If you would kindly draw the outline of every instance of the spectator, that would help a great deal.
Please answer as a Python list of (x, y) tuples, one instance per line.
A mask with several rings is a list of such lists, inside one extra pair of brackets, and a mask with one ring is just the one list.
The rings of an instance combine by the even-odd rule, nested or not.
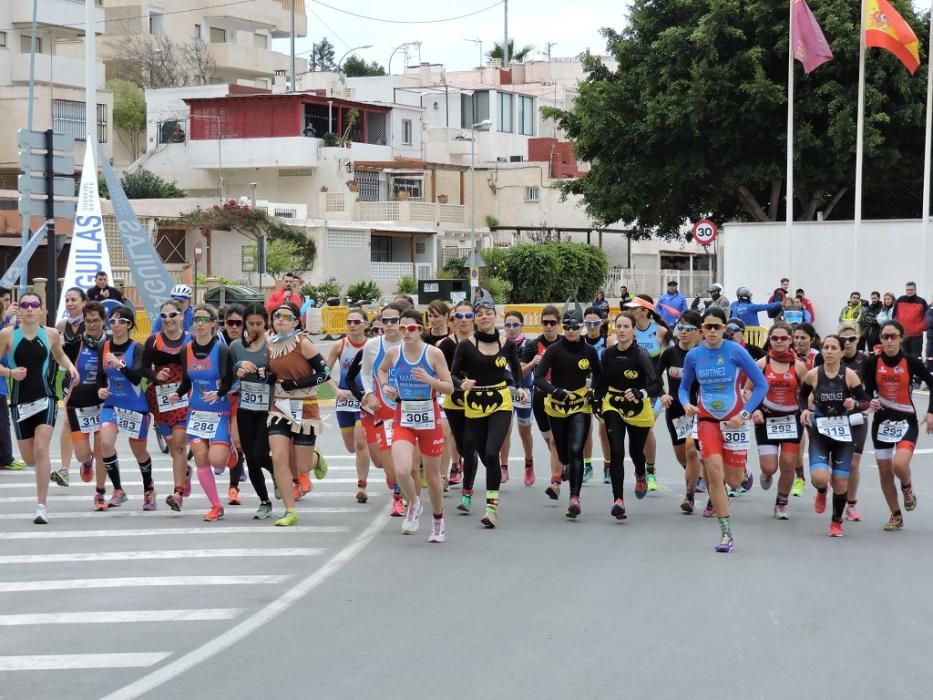
[(626, 304), (631, 301), (633, 298), (626, 285), (622, 285), (620, 288), (620, 295), (619, 293), (620, 301), (620, 308)]
[[(780, 281), (780, 286), (776, 288), (771, 296), (768, 300), (769, 304), (776, 302), (780, 302), (783, 304), (785, 297), (789, 295), (789, 278), (782, 278)], [(768, 318), (776, 318), (780, 315), (781, 311), (768, 310)]]
[(799, 298), (803, 308), (809, 313), (811, 319), (811, 323), (815, 322), (815, 313), (813, 305), (810, 299), (806, 297), (805, 292), (802, 288), (798, 288), (795, 293), (795, 296)]
[(883, 307), (880, 292), (873, 290), (870, 294), (870, 302), (863, 312), (860, 327), (860, 344), (859, 349), (870, 351), (876, 345), (880, 343), (880, 327), (878, 316), (882, 311)]
[(19, 307), (18, 304), (12, 301), (12, 290), (5, 288), (0, 288), (0, 306), (2, 306), (2, 311), (0, 311), (0, 329), (7, 325), (15, 324), (17, 320)]
[(688, 309), (688, 305), (686, 299), (678, 290), (678, 281), (672, 280), (667, 283), (667, 293), (659, 297), (657, 305), (657, 311), (668, 326), (673, 326), (682, 313)]
[(591, 306), (598, 312), (601, 317), (604, 317), (608, 314), (610, 306), (605, 297), (605, 293), (603, 290), (599, 290), (596, 294), (596, 296)]
[(107, 300), (111, 300), (123, 303), (124, 298), (121, 292), (116, 288), (108, 285), (108, 277), (107, 273), (103, 271), (98, 271), (95, 277), (95, 285), (87, 290), (87, 294), (88, 300), (102, 302)]
[(926, 300), (918, 296), (915, 282), (909, 281), (905, 286), (905, 293), (896, 300), (893, 311), (893, 318), (901, 324), (904, 329), (903, 351), (905, 355), (910, 355), (922, 359), (922, 348), (925, 325), (925, 317), (928, 306)]
[(784, 321), (794, 327), (798, 326), (802, 323), (812, 323), (809, 312), (803, 308), (801, 299), (795, 296), (785, 295), (783, 303), (783, 317)]
[(746, 287), (739, 287), (736, 291), (737, 300), (730, 305), (729, 317), (739, 319), (743, 322), (744, 326), (760, 326), (758, 315), (760, 311), (766, 311), (770, 317), (775, 317), (781, 313), (783, 305), (781, 301), (770, 302), (766, 304), (759, 304), (753, 303), (751, 299), (752, 295), (751, 291)]
[(861, 296), (859, 292), (855, 291), (850, 294), (848, 303), (840, 312), (838, 319), (840, 323), (845, 322), (851, 322), (860, 326), (864, 311), (861, 300)]
[(283, 304), (288, 302), (292, 302), (300, 309), (303, 305), (304, 300), (301, 293), (302, 280), (299, 276), (292, 272), (288, 272), (283, 275), (281, 281), (282, 287), (271, 294), (266, 305), (270, 313)]
[(747, 345), (745, 341), (745, 336), (744, 334), (746, 326), (742, 320), (738, 318), (730, 318), (727, 323), (723, 336), (725, 340), (733, 341), (745, 348), (756, 361), (767, 354), (762, 348), (755, 345)]

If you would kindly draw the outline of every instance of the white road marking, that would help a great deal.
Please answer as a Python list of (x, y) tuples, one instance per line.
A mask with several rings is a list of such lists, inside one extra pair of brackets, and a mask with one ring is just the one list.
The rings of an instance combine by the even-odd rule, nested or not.
[[(57, 502), (79, 502), (92, 500), (92, 496), (89, 491), (87, 495), (60, 495), (61, 491), (51, 491), (48, 500), (49, 505), (53, 505)], [(36, 497), (32, 496), (4, 496), (0, 497), (0, 504), (5, 503), (36, 503)], [(192, 495), (184, 497), (186, 502), (190, 499), (197, 500), (206, 500), (206, 495), (199, 493), (192, 493)], [(351, 483), (356, 484), (357, 479), (338, 479), (334, 480), (330, 480), (330, 483)], [(348, 499), (352, 497), (352, 493), (344, 492)], [(132, 498), (132, 492), (129, 497)], [(319, 486), (316, 484), (315, 489)]]
[(243, 608), (221, 608), (217, 609), (200, 609), (102, 611), (43, 613), (0, 615), (0, 627), (35, 625), (77, 624), (95, 624), (163, 622), (217, 621), (233, 619), (243, 612)]
[[(16, 489), (35, 488), (35, 476), (29, 472), (29, 479), (17, 482), (4, 480), (0, 483), (0, 489)], [(142, 492), (142, 480), (121, 479), (121, 484), (124, 490), (131, 491), (137, 487)], [(157, 487), (167, 487), (167, 492), (171, 491), (174, 486), (174, 480), (154, 480), (153, 484)], [(85, 484), (72, 481), (71, 488), (86, 489), (90, 494), (94, 487), (92, 483)], [(329, 478), (323, 480), (314, 479), (315, 486), (336, 481)], [(330, 471), (351, 471), (355, 472), (355, 468), (349, 468), (333, 467)], [(53, 493), (62, 488), (52, 484), (51, 489), (57, 489)], [(223, 477), (216, 477), (219, 483)], [(355, 484), (357, 479), (351, 480)]]
[(169, 550), (72, 553), (28, 555), (8, 555), (0, 556), (0, 564), (35, 564), (73, 562), (91, 562), (145, 560), (161, 560), (219, 558), (318, 556), (326, 550), (319, 548), (252, 548), (230, 549), (219, 549)]
[(235, 626), (181, 657), (105, 697), (104, 700), (133, 700), (170, 681), (192, 668), (225, 651), (257, 630), (265, 628), (267, 624), (312, 592), (356, 557), (384, 528), (388, 521), (384, 513), (378, 513), (362, 533), (313, 573), (290, 588), (281, 596)]
[(220, 585), (274, 585), (283, 583), (293, 577), (289, 575), (233, 575), (229, 576), (185, 576), (108, 578), (86, 579), (44, 580), (16, 582), (4, 582), (0, 587), (0, 597), (9, 593), (120, 588), (149, 587), (210, 587)]
[[(101, 512), (92, 511), (70, 512), (57, 512), (53, 510), (49, 510), (49, 518), (52, 523), (57, 520), (66, 519), (99, 519), (103, 522), (111, 518), (142, 517), (152, 519), (157, 522), (165, 522), (164, 516), (168, 515), (174, 518), (186, 517), (184, 513), (175, 513), (166, 507), (156, 512), (147, 512), (139, 510), (124, 510), (124, 506), (120, 508)], [(359, 505), (355, 507), (319, 507), (303, 506), (299, 504), (295, 507), (300, 513), (317, 514), (337, 514), (341, 513), (360, 514), (371, 512), (369, 508)], [(24, 511), (20, 513), (0, 513), (0, 520), (31, 519), (35, 516), (33, 511), (28, 512)], [(225, 514), (225, 521), (234, 518), (241, 518), (245, 520), (252, 520), (252, 512), (248, 509), (237, 512), (228, 509)], [(188, 517), (200, 517), (196, 514), (188, 513)], [(212, 526), (209, 524), (204, 524), (205, 529)], [(279, 530), (273, 527), (270, 525), (270, 530)]]
[(170, 656), (172, 652), (151, 652), (145, 653), (74, 654), (70, 655), (36, 655), (0, 656), (0, 671), (68, 670), (79, 669), (100, 669), (150, 667)]
[(218, 527), (207, 526), (203, 527), (151, 529), (74, 530), (68, 531), (50, 531), (46, 532), (34, 530), (19, 532), (9, 532), (0, 534), (0, 542), (7, 540), (31, 540), (127, 537), (209, 535), (278, 534), (290, 533), (301, 534), (333, 534), (349, 532), (350, 527), (332, 526), (296, 526), (285, 528), (277, 528), (266, 526), (222, 526)]

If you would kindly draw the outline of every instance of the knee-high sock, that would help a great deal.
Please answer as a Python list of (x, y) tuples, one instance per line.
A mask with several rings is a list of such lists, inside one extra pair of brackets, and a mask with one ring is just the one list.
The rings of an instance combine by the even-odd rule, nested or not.
[(198, 480), (204, 492), (213, 506), (217, 506), (221, 505), (213, 472), (210, 466), (198, 466), (197, 471)]

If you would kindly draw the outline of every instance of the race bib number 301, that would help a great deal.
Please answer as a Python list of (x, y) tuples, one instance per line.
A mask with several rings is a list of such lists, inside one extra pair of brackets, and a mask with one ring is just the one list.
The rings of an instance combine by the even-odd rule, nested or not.
[(245, 410), (254, 411), (267, 411), (269, 407), (270, 397), (270, 388), (267, 383), (245, 382), (241, 382), (240, 400), (239, 407)]

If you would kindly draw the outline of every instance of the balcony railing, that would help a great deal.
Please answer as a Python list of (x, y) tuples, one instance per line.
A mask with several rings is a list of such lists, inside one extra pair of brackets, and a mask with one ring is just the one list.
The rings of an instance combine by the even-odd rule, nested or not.
[(444, 204), (406, 200), (369, 202), (355, 200), (355, 193), (334, 193), (328, 192), (321, 194), (320, 206), (325, 218), (335, 220), (360, 221), (386, 221), (415, 224), (429, 226), (449, 224), (462, 224), (466, 222), (465, 207), (461, 205)]
[(433, 277), (433, 266), (429, 263), (391, 262), (371, 262), (370, 271), (371, 279), (376, 282), (384, 282), (397, 281), (404, 277), (414, 277), (417, 279), (429, 279)]

